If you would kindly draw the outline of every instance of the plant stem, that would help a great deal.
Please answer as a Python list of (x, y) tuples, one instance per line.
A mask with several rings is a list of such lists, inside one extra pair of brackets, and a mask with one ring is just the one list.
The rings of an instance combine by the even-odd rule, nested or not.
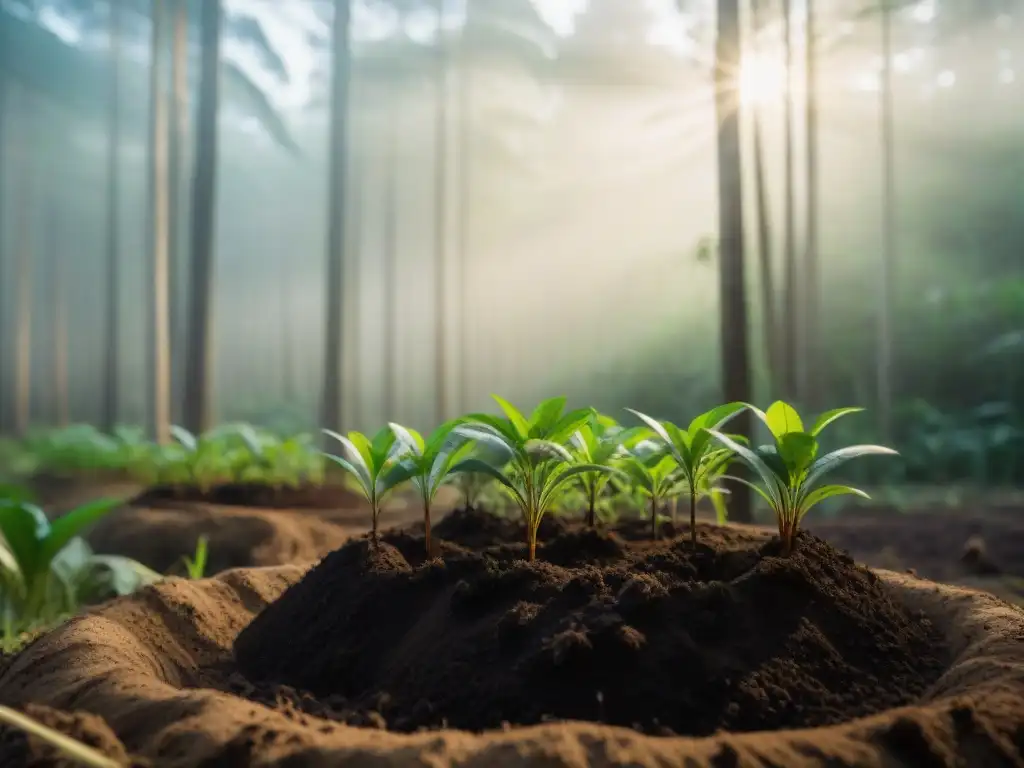
[(657, 497), (652, 495), (651, 500), (651, 532), (652, 540), (657, 540), (658, 535), (657, 516)]
[(372, 510), (372, 516), (371, 539), (375, 547), (379, 545), (378, 530), (378, 522), (380, 511), (379, 506), (375, 504)]
[(691, 489), (690, 496), (690, 523), (691, 543), (694, 550), (696, 550), (697, 546), (696, 519), (696, 505), (697, 495), (695, 491)]
[(535, 562), (536, 556), (537, 530), (531, 525), (528, 530), (528, 562)]
[(596, 492), (591, 488), (588, 492), (588, 504), (587, 525), (591, 528), (596, 527)]
[(431, 526), (430, 509), (430, 502), (425, 500), (424, 505), (425, 546), (427, 558), (432, 557)]

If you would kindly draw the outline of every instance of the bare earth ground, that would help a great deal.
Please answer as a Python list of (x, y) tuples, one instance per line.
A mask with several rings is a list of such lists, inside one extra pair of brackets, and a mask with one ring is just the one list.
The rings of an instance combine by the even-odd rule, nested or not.
[[(774, 556), (765, 534), (741, 528), (701, 529), (705, 548), (696, 554), (680, 541), (631, 548), (620, 539), (548, 528), (548, 557), (557, 562), (525, 566), (510, 559), (519, 544), (497, 545), (494, 568), (456, 542), (443, 549), (450, 564), (415, 567), (416, 534), (393, 534), (377, 555), (356, 540), (311, 571), (296, 566), (236, 570), (199, 582), (174, 579), (96, 608), (43, 636), (0, 668), (0, 703), (19, 707), (124, 761), (161, 766), (394, 766), (500, 768), (515, 766), (786, 766), (1024, 766), (1024, 613), (984, 593), (937, 585), (906, 574), (865, 571), (810, 537), (788, 561)], [(381, 713), (406, 707), (412, 723), (430, 714), (414, 698), (476, 696), (479, 709), (452, 709), (463, 722), (534, 702), (529, 690), (548, 711), (571, 713), (581, 702), (579, 685), (561, 684), (574, 698), (550, 698), (560, 663), (583, 675), (600, 675), (610, 695), (605, 712), (582, 722), (497, 727), (475, 733), (442, 729), (407, 734), (381, 730), (385, 718), (364, 710), (365, 727), (352, 727), (346, 708), (366, 707), (357, 691), (336, 690), (341, 702), (251, 680), (247, 690), (239, 681), (273, 668), (278, 679), (309, 674), (332, 655), (322, 678), (370, 664), (396, 694), (372, 704)], [(602, 723), (623, 721), (610, 696), (677, 697), (675, 705), (705, 716), (707, 737), (663, 736)], [(686, 704), (695, 674), (711, 686), (733, 686), (713, 673), (714, 663), (732, 665), (742, 706)], [(754, 710), (775, 715), (777, 723), (828, 723), (819, 727), (748, 733), (714, 732), (715, 718), (739, 718)], [(46, 764), (46, 749), (18, 734), (0, 730), (0, 765)], [(872, 702), (849, 696), (848, 685), (889, 692), (891, 709), (843, 723), (845, 713)], [(671, 623), (682, 612), (697, 633), (725, 632), (715, 648)], [(807, 619), (775, 638), (770, 632), (774, 616)], [(510, 666), (471, 666), (499, 649)], [(393, 622), (359, 622), (373, 609), (393, 617)], [(772, 658), (756, 661), (758, 640), (773, 646)], [(486, 695), (503, 695), (499, 682), (521, 693), (485, 703)], [(284, 598), (255, 625), (252, 618), (284, 594)], [(894, 632), (869, 627), (875, 614)], [(308, 621), (290, 634), (280, 632), (291, 621)], [(551, 622), (560, 615), (576, 623), (574, 628)], [(617, 677), (620, 668), (643, 675)], [(448, 535), (460, 538), (455, 518)], [(248, 641), (234, 645), (246, 626)], [(924, 686), (911, 692), (892, 685)]]
[(1010, 601), (1024, 603), (1024, 502), (951, 507), (943, 505), (913, 506), (901, 511), (894, 508), (870, 507), (849, 509), (832, 518), (809, 516), (805, 523), (806, 529), (842, 549), (848, 550), (855, 559), (870, 566), (898, 570), (911, 569), (922, 577), (941, 582), (966, 585), (989, 590)]

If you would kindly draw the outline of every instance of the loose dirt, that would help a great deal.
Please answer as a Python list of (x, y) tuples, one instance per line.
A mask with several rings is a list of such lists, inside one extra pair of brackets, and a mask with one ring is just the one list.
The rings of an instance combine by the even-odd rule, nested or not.
[(774, 543), (730, 528), (704, 527), (696, 553), (686, 537), (662, 543), (631, 543), (607, 532), (569, 528), (548, 517), (539, 563), (524, 563), (523, 537), (510, 522), (463, 511), (435, 526), (445, 557), (422, 566), (423, 540), (400, 533), (385, 537), (379, 548), (362, 538), (331, 554), (240, 634), (235, 647), (239, 668), (248, 679), (281, 683), (328, 698), (359, 716), (371, 710), (396, 731), (442, 727), (478, 730), (557, 719), (589, 720), (632, 727), (654, 734), (708, 735), (719, 729), (738, 731), (821, 726), (905, 704), (937, 678), (947, 661), (939, 634), (928, 620), (905, 609), (873, 574), (819, 540), (804, 536), (794, 558), (777, 558)]
[(846, 509), (835, 517), (821, 518), (812, 513), (804, 523), (807, 530), (850, 552), (859, 563), (896, 570), (912, 569), (919, 575), (933, 580), (954, 583), (976, 577), (1007, 577), (1011, 580), (1024, 578), (1024, 505), (1014, 504), (965, 507), (910, 507), (903, 509), (881, 506)]
[[(446, 561), (419, 564), (422, 541), (414, 530), (388, 533), (378, 551), (364, 540), (351, 542), (310, 571), (294, 566), (238, 570), (201, 582), (172, 580), (92, 610), (43, 636), (0, 669), (0, 704), (48, 706), (51, 724), (78, 711), (69, 723), (111, 754), (118, 749), (159, 766), (287, 765), (291, 766), (370, 765), (494, 768), (517, 766), (848, 766), (1008, 766), (1024, 764), (1024, 613), (982, 593), (948, 587), (887, 571), (869, 572), (808, 535), (792, 559), (777, 558), (766, 534), (751, 530), (701, 528), (702, 548), (694, 555), (684, 540), (650, 544), (548, 524), (541, 562), (530, 566), (514, 559), (523, 545), (504, 543), (517, 526), (497, 520), (490, 545), (471, 515), (455, 514), (435, 527)], [(34, 753), (31, 739), (0, 738), (0, 765), (21, 765)], [(566, 716), (593, 722), (545, 723)], [(441, 725), (486, 731), (434, 730)]]

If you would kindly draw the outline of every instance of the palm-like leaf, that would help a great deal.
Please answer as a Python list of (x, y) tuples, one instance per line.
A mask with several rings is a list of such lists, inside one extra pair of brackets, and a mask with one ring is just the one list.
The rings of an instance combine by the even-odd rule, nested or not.
[(730, 478), (754, 489), (766, 501), (776, 514), (780, 536), (785, 553), (791, 550), (801, 520), (814, 506), (827, 499), (842, 495), (855, 495), (868, 498), (862, 490), (843, 485), (818, 485), (823, 477), (854, 458), (871, 455), (897, 455), (893, 449), (876, 445), (861, 445), (845, 447), (819, 457), (817, 436), (826, 427), (841, 417), (862, 410), (857, 408), (840, 408), (821, 414), (807, 432), (803, 420), (793, 406), (778, 400), (765, 411), (749, 406), (755, 415), (768, 427), (774, 443), (754, 449), (741, 444), (739, 440), (713, 429), (706, 429), (709, 436), (723, 446), (754, 471), (761, 481), (761, 486), (741, 478)]
[[(32, 20), (14, 14), (0, 3), (0, 24), (4, 26), (5, 51), (0, 60), (7, 75), (27, 88), (40, 93), (59, 105), (98, 122), (106, 119), (106, 103), (111, 61), (105, 50), (89, 50), (67, 43), (55, 34)], [(283, 118), (271, 103), (266, 93), (234, 63), (225, 61), (222, 65), (225, 89), (225, 99), (256, 119), (277, 144), (291, 153), (299, 155), (299, 149)], [(139, 135), (144, 134), (147, 125), (148, 83), (148, 64), (125, 58), (119, 65), (124, 120)]]
[(614, 470), (606, 465), (578, 461), (566, 444), (595, 413), (592, 409), (581, 409), (565, 412), (566, 399), (560, 397), (542, 401), (529, 417), (502, 397), (493, 396), (505, 417), (488, 414), (474, 414), (459, 420), (454, 432), (500, 456), (507, 456), (500, 467), (471, 456), (453, 465), (450, 472), (476, 472), (490, 477), (503, 487), (521, 510), (526, 525), (530, 560), (535, 558), (537, 531), (543, 516), (573, 480), (589, 473), (608, 473)]

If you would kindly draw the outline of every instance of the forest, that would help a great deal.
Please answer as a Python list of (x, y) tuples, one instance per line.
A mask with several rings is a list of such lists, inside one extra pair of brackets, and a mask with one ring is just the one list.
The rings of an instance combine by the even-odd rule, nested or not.
[(321, 765), (380, 760), (396, 765), (778, 765), (1007, 765), (1023, 759), (1024, 647), (1024, 84), (1023, 0), (72, 0), (0, 0), (0, 762), (4, 765)]

